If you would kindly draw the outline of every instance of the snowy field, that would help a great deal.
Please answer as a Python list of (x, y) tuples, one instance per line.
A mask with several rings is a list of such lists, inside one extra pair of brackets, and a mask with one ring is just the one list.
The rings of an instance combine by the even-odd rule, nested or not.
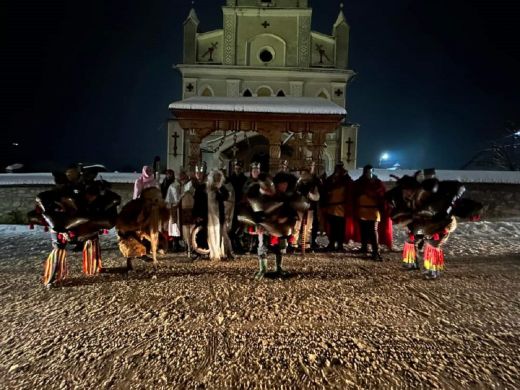
[[(462, 223), (446, 245), (447, 270), (439, 281), (423, 281), (419, 272), (401, 271), (398, 252), (384, 253), (385, 262), (377, 263), (349, 254), (325, 254), (291, 255), (286, 262), (291, 275), (285, 279), (251, 280), (257, 265), (254, 256), (245, 256), (231, 262), (188, 261), (179, 254), (167, 254), (160, 257), (160, 266), (155, 272), (147, 263), (139, 263), (137, 271), (128, 275), (124, 271), (125, 260), (119, 254), (113, 233), (102, 237), (103, 256), (106, 273), (88, 278), (81, 275), (81, 254), (69, 252), (70, 276), (61, 287), (48, 290), (41, 286), (42, 263), (50, 249), (48, 233), (23, 226), (0, 225), (0, 327), (0, 387), (19, 389), (46, 388), (279, 388), (520, 388), (520, 221)], [(396, 229), (396, 242), (402, 242), (403, 232)]]

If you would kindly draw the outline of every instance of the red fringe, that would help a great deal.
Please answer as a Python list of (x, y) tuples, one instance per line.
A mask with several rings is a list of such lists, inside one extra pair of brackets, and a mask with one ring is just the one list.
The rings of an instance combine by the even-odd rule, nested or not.
[(68, 271), (66, 255), (66, 250), (64, 249), (56, 248), (52, 250), (44, 264), (44, 270), (43, 281), (44, 285), (48, 286), (54, 282), (58, 282), (66, 278)]
[(426, 270), (431, 271), (440, 271), (444, 269), (444, 257), (443, 250), (438, 247), (434, 247), (430, 244), (426, 244), (424, 251), (424, 266)]
[(100, 272), (102, 268), (100, 246), (98, 238), (93, 240), (89, 240), (85, 242), (83, 250), (83, 271), (86, 275), (90, 276), (96, 274)]
[(406, 244), (405, 242), (403, 249), (402, 260), (405, 264), (410, 265), (415, 263), (416, 261), (416, 256), (415, 245), (411, 242), (407, 242)]

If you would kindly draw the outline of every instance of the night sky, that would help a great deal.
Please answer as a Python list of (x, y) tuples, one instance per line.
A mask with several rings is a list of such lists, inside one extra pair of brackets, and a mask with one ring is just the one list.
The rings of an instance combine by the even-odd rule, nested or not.
[[(22, 161), (28, 169), (48, 171), (74, 162), (103, 163), (112, 170), (133, 171), (160, 155), (165, 161), (167, 104), (180, 98), (180, 75), (171, 65), (182, 62), (182, 24), (191, 6), (191, 1), (156, 0), (148, 1), (95, 0), (83, 1), (4, 0), (0, 5), (1, 41), (0, 109), (2, 133), (0, 151), (0, 166)], [(376, 163), (383, 150), (407, 168), (431, 167), (457, 169), (488, 143), (506, 135), (505, 128), (516, 122), (520, 128), (520, 2), (516, 0), (390, 0), (345, 0), (344, 13), (351, 27), (350, 48), (350, 67), (359, 74), (349, 86), (347, 108), (349, 121), (360, 124), (358, 165)], [(339, 1), (313, 0), (313, 30), (330, 34), (339, 10)], [(222, 27), (221, 0), (197, 0), (195, 5), (202, 32)]]

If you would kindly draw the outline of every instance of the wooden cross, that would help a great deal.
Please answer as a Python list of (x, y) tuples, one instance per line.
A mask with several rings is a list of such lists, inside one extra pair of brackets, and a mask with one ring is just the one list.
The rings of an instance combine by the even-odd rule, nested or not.
[(265, 28), (266, 28), (271, 25), (266, 21), (264, 21), (261, 25)]
[(347, 162), (350, 163), (351, 161), (351, 157), (352, 153), (351, 152), (351, 147), (354, 142), (352, 140), (350, 136), (346, 142), (345, 142), (347, 145)]
[(231, 146), (231, 150), (234, 158), (235, 156), (236, 158), (236, 153), (238, 152), (239, 148), (235, 145), (234, 144), (232, 148)]
[(335, 92), (335, 94), (338, 98), (339, 97), (343, 94), (343, 91), (342, 90), (338, 88)]
[(194, 88), (195, 87), (191, 84), (193, 83), (189, 83), (186, 87), (186, 89), (190, 92), (192, 92)]
[(178, 133), (176, 132), (174, 132), (172, 136), (173, 140), (174, 138), (173, 152), (173, 156), (176, 157), (178, 156), (177, 151), (177, 140), (179, 137)]

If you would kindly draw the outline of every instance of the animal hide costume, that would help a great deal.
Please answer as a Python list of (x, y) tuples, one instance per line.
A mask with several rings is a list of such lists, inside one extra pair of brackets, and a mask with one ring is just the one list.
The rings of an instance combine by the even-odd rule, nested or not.
[(157, 251), (159, 240), (159, 234), (161, 227), (169, 218), (169, 210), (162, 197), (160, 189), (155, 187), (150, 187), (143, 190), (139, 198), (130, 201), (123, 207), (117, 218), (116, 228), (118, 233), (120, 251), (127, 260), (128, 269), (132, 269), (131, 257), (143, 257), (146, 253), (146, 242), (150, 245), (153, 262), (157, 266)]
[(254, 277), (258, 279), (262, 278), (267, 272), (267, 261), (266, 234), (271, 236), (271, 244), (275, 246), (276, 262), (275, 272), (282, 276), (285, 272), (282, 266), (283, 255), (286, 251), (287, 241), (294, 231), (294, 226), (298, 217), (298, 212), (305, 212), (310, 206), (306, 199), (295, 191), (294, 186), (290, 188), (289, 183), (296, 183), (292, 175), (285, 172), (279, 172), (272, 181), (267, 174), (261, 174), (256, 182), (251, 182), (245, 194), (247, 202), (241, 210), (238, 219), (245, 224), (257, 228), (259, 244), (258, 248), (259, 270)]
[(405, 176), (397, 180), (396, 186), (385, 195), (392, 207), (392, 220), (397, 223), (408, 227), (409, 237), (403, 248), (403, 265), (408, 269), (412, 270), (419, 269), (419, 263), (418, 259), (421, 249), (423, 253), (423, 258), (425, 273), (425, 277), (433, 279), (439, 277), (444, 267), (444, 257), (442, 246), (457, 226), (456, 218), (468, 218), (472, 220), (478, 219), (483, 205), (473, 200), (461, 198), (466, 189), (459, 181), (440, 181), (431, 173), (429, 178), (422, 179), (420, 170), (415, 176)]
[(68, 169), (65, 173), (59, 172), (53, 172), (56, 185), (54, 189), (40, 193), (36, 198), (36, 209), (28, 214), (30, 223), (42, 225), (51, 229), (51, 233), (53, 248), (46, 261), (44, 267), (43, 284), (48, 287), (66, 278), (68, 268), (66, 247), (68, 243), (72, 243), (83, 250), (83, 270), (86, 275), (92, 275), (101, 271), (102, 266), (99, 239), (99, 231), (112, 228), (115, 224), (117, 213), (117, 207), (120, 203), (120, 196), (109, 190), (109, 184), (104, 180), (94, 180), (98, 173), (107, 169), (99, 164), (91, 166), (75, 166)]
[(224, 176), (219, 170), (213, 170), (208, 175), (207, 182), (199, 185), (195, 190), (194, 201), (193, 216), (199, 225), (205, 228), (207, 242), (209, 250), (209, 256), (210, 260), (220, 260), (227, 257), (231, 248), (224, 244), (229, 240), (225, 226), (225, 210), (224, 203), (229, 197), (229, 193), (224, 185)]

